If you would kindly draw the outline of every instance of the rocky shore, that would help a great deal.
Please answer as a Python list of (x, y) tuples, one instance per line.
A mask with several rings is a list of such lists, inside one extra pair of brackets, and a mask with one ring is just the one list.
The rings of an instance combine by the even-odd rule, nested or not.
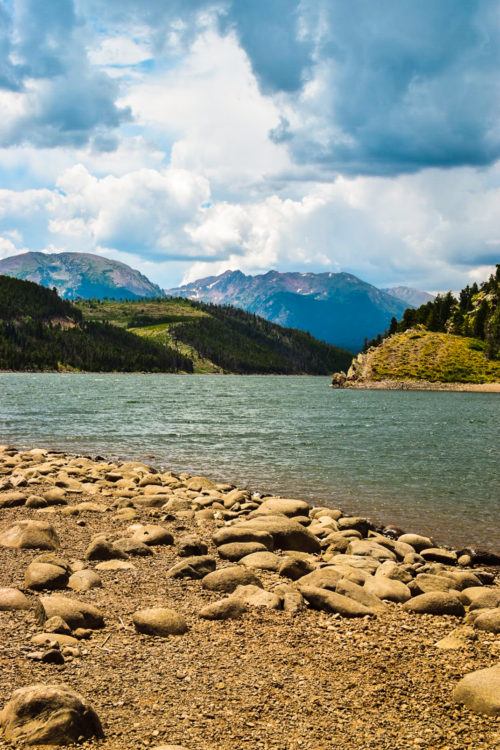
[(500, 746), (500, 557), (492, 553), (437, 547), (431, 539), (392, 527), (378, 528), (368, 518), (347, 516), (339, 509), (311, 507), (304, 501), (273, 497), (187, 474), (161, 473), (141, 462), (120, 463), (36, 449), (27, 452), (0, 445), (0, 699), (0, 748), (65, 744), (121, 750), (140, 748), (180, 750), (330, 750), (334, 748), (373, 749), (485, 750)]
[(423, 380), (412, 380), (404, 379), (392, 380), (388, 379), (378, 380), (348, 380), (344, 373), (335, 373), (332, 378), (331, 387), (336, 388), (371, 390), (401, 390), (424, 391), (447, 391), (500, 393), (500, 383), (486, 383), (434, 382)]

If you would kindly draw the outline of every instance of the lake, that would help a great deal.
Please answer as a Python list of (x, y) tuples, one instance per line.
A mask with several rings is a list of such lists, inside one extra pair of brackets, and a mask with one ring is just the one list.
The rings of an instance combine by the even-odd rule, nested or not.
[(142, 459), (158, 467), (204, 475), (261, 491), (299, 498), (402, 526), (406, 530), (433, 535), (438, 542), (458, 545), (473, 544), (500, 550), (500, 463), (497, 456), (500, 443), (500, 395), (492, 393), (336, 390), (328, 388), (328, 377), (180, 375), (58, 374), (0, 373), (0, 442), (23, 447), (51, 447), (78, 453), (125, 459)]

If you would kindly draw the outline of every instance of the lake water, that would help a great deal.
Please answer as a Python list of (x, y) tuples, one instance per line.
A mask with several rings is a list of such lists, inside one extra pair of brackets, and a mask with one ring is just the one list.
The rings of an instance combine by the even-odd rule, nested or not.
[(459, 545), (474, 544), (500, 550), (500, 395), (484, 393), (335, 390), (328, 388), (329, 378), (308, 377), (58, 374), (30, 374), (0, 373), (0, 443), (58, 448), (72, 452), (128, 459), (144, 458), (155, 466), (198, 474), (284, 496), (300, 498), (400, 525), (405, 529), (433, 535), (439, 542)]

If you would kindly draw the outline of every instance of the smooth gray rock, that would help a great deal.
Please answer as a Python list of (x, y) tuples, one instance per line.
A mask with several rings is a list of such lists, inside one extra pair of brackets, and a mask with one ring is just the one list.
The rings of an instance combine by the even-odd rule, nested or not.
[(207, 605), (200, 610), (198, 614), (200, 618), (210, 620), (217, 620), (238, 619), (246, 610), (246, 605), (243, 600), (236, 599), (231, 596)]
[(266, 546), (257, 542), (234, 542), (221, 545), (216, 549), (221, 558), (235, 562), (248, 555), (258, 552), (266, 552), (267, 550)]
[(211, 556), (205, 555), (203, 556), (194, 556), (185, 558), (170, 568), (167, 572), (166, 578), (176, 578), (199, 579), (203, 578), (216, 569), (216, 559)]
[(73, 631), (77, 628), (85, 628), (94, 629), (103, 627), (104, 621), (102, 614), (97, 608), (90, 604), (71, 598), (60, 595), (41, 596), (37, 604), (36, 613), (37, 621), (41, 626), (48, 619), (55, 616), (60, 616), (68, 625)]
[(59, 539), (54, 527), (49, 523), (42, 521), (23, 520), (12, 525), (5, 530), (0, 534), (0, 546), (27, 549), (35, 549), (56, 550), (60, 545)]
[(65, 588), (68, 582), (68, 575), (67, 570), (55, 565), (46, 563), (32, 562), (25, 571), (25, 586), (29, 589), (39, 591), (46, 589), (58, 589)]
[(500, 664), (492, 667), (476, 671), (465, 676), (456, 686), (453, 692), (453, 699), (457, 702), (465, 705), (476, 714), (484, 714), (495, 717), (500, 715)]
[(344, 617), (353, 617), (376, 616), (377, 612), (347, 597), (329, 590), (319, 588), (312, 586), (301, 586), (299, 590), (311, 607), (328, 612), (337, 613)]

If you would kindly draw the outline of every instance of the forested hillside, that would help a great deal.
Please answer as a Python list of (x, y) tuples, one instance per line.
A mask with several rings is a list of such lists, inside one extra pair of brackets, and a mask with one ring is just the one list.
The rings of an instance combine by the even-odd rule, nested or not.
[(215, 372), (291, 374), (329, 374), (332, 370), (348, 367), (352, 358), (351, 353), (316, 340), (306, 333), (280, 327), (255, 316), (233, 308), (199, 304), (187, 300), (158, 298), (127, 302), (81, 300), (77, 306), (59, 297), (57, 292), (31, 282), (0, 275), (0, 370), (56, 370), (139, 372)]
[(407, 308), (399, 322), (393, 317), (389, 328), (384, 334), (380, 333), (377, 338), (365, 342), (364, 350), (380, 344), (384, 338), (395, 333), (400, 333), (420, 325), (424, 326), (428, 331), (446, 333), (479, 339), (484, 342), (484, 353), (490, 359), (494, 360), (500, 358), (500, 264), (497, 264), (495, 273), (479, 286), (475, 283), (462, 289), (457, 298), (450, 292), (444, 295), (438, 295), (435, 300), (422, 305), (416, 309)]
[(72, 369), (86, 371), (117, 371), (121, 372), (138, 371), (172, 372), (181, 370), (191, 372), (193, 368), (191, 360), (173, 349), (144, 340), (130, 332), (105, 323), (84, 320), (81, 311), (69, 302), (61, 299), (56, 292), (34, 283), (0, 275), (0, 369), (15, 370), (49, 370)]
[(334, 370), (348, 367), (352, 359), (352, 353), (318, 340), (303, 331), (283, 327), (272, 323), (258, 316), (230, 306), (207, 304), (179, 298), (127, 302), (83, 300), (78, 305), (86, 318), (106, 321), (124, 327), (143, 337), (172, 346), (192, 359), (197, 372), (229, 372), (247, 374), (329, 374)]

